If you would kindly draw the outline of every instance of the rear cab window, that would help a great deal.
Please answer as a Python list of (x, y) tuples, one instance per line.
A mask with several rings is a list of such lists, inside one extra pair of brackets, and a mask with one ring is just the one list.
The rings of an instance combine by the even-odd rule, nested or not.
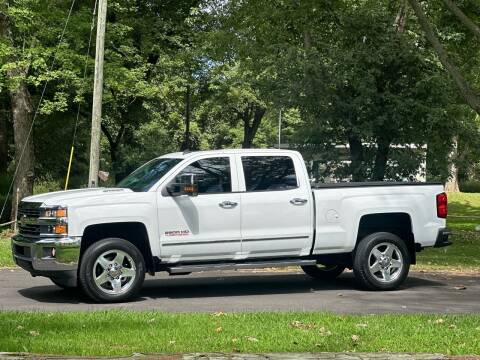
[(298, 181), (293, 160), (290, 156), (241, 156), (241, 160), (245, 179), (246, 192), (263, 191), (277, 191), (288, 190), (298, 188)]

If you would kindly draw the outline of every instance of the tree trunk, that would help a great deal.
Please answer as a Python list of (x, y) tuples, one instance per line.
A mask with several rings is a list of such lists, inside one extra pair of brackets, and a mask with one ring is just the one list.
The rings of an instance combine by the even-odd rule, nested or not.
[(407, 0), (404, 0), (401, 5), (397, 13), (396, 18), (394, 22), (394, 26), (397, 32), (399, 33), (403, 33), (405, 29), (406, 25), (407, 17), (407, 12), (408, 6), (407, 8), (408, 3)]
[(459, 186), (458, 175), (458, 169), (456, 164), (458, 153), (458, 138), (454, 137), (452, 150), (450, 153), (448, 161), (449, 161), (449, 177), (445, 184), (445, 191), (450, 192), (460, 192)]
[(117, 171), (118, 149), (126, 129), (124, 124), (122, 124), (115, 138), (113, 136), (106, 126), (102, 122), (101, 129), (108, 141), (109, 145), (109, 149), (111, 164), (111, 169), (113, 173), (113, 177), (116, 183), (119, 181)]
[[(33, 133), (29, 133), (32, 125), (32, 115), (31, 96), (24, 81), (22, 79), (16, 88), (10, 91), (14, 135), (15, 153), (15, 165), (17, 169), (12, 195), (12, 219), (15, 215), (17, 210), (17, 204), (16, 199), (18, 190), (18, 200), (33, 194), (34, 176), (34, 154)], [(16, 69), (8, 72), (8, 77), (26, 77), (26, 71)]]
[(383, 181), (385, 176), (388, 158), (390, 150), (390, 141), (384, 139), (380, 139), (377, 143), (377, 151), (376, 151), (374, 167), (373, 172), (372, 179), (376, 181)]
[(348, 136), (349, 148), (351, 164), (350, 165), (350, 172), (352, 176), (352, 181), (356, 182), (360, 182), (365, 180), (365, 174), (364, 176), (363, 166), (364, 154), (362, 141), (355, 134), (351, 133)]
[(109, 150), (112, 166), (113, 174), (113, 178), (116, 184), (117, 183), (119, 182), (117, 171), (117, 161), (118, 155), (117, 157), (118, 151), (117, 145), (113, 144), (111, 144), (110, 147), (110, 152)]
[(469, 85), (464, 78), (457, 67), (450, 60), (447, 53), (430, 25), (426, 16), (418, 0), (408, 0), (414, 11), (421, 27), (425, 33), (427, 38), (432, 45), (438, 56), (440, 61), (454, 81), (462, 96), (468, 105), (478, 114), (480, 114), (480, 95), (471, 87)]
[(7, 127), (7, 118), (6, 113), (2, 107), (0, 110), (0, 175), (7, 173), (8, 157), (8, 150)]
[(191, 86), (187, 85), (185, 96), (185, 130), (184, 139), (181, 150), (189, 150), (190, 148), (190, 128), (191, 116), (190, 91), (190, 87)]
[(467, 17), (457, 5), (451, 0), (442, 0), (449, 9), (459, 20), (462, 24), (466, 27), (480, 40), (480, 27), (474, 23), (471, 19)]
[(252, 111), (247, 110), (243, 113), (242, 117), (244, 124), (244, 137), (242, 145), (242, 148), (251, 148), (253, 144), (253, 141), (260, 125), (266, 110), (262, 107), (253, 104), (253, 117), (252, 122), (250, 119), (251, 115), (250, 115)]

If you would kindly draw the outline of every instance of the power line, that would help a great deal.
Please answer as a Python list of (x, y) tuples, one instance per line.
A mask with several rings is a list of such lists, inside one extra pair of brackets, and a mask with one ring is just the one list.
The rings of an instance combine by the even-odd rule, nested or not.
[[(40, 110), (41, 105), (45, 94), (49, 79), (47, 78), (43, 87), (40, 98), (38, 103), (33, 117), (32, 122), (27, 135), (27, 138), (20, 154), (12, 180), (0, 213), (0, 219), (2, 218), (5, 210), (8, 199), (13, 187), (19, 168), (21, 162), (33, 129), (36, 118)], [(70, 6), (66, 21), (63, 28), (59, 41), (55, 50), (53, 59), (50, 67), (49, 72), (52, 72), (54, 65), (55, 67), (57, 53), (63, 41), (70, 18), (73, 11), (73, 8), (76, 0), (72, 0), (71, 6)]]

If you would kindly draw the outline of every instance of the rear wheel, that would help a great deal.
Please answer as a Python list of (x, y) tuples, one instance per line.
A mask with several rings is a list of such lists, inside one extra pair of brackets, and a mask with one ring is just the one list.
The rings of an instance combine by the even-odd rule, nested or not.
[(393, 290), (399, 287), (403, 283), (407, 276), (409, 271), (411, 259), (409, 251), (404, 241), (395, 234), (384, 232), (377, 232), (369, 235), (362, 239), (358, 245), (355, 253), (353, 270), (356, 278), (362, 286), (372, 290)]
[(316, 279), (323, 280), (334, 280), (345, 270), (345, 266), (337, 264), (333, 265), (326, 265), (318, 264), (316, 265), (307, 265), (301, 267), (304, 272), (308, 275)]
[(84, 292), (92, 299), (99, 302), (118, 302), (128, 300), (135, 296), (142, 287), (145, 275), (145, 263), (142, 254), (135, 245), (123, 239), (113, 238), (108, 238), (95, 243), (86, 250), (83, 256), (80, 268), (79, 275), (80, 284)]

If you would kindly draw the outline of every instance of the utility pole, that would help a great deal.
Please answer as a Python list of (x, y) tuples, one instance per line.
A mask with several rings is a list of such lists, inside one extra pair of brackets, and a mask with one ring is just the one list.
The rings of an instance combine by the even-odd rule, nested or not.
[(278, 125), (278, 149), (282, 148), (281, 147), (281, 134), (282, 116), (282, 110), (281, 108), (279, 112)]
[(97, 187), (98, 183), (98, 178), (100, 155), (101, 120), (102, 116), (102, 107), (103, 85), (104, 49), (106, 25), (107, 5), (107, 0), (99, 0), (97, 25), (96, 46), (95, 68), (93, 100), (91, 137), (90, 154), (89, 179), (88, 184), (89, 187)]
[(190, 100), (191, 90), (190, 85), (187, 85), (186, 89), (185, 100), (185, 135), (184, 143), (182, 147), (183, 149), (181, 150), (190, 150), (190, 145), (191, 147), (190, 140), (190, 123), (191, 121), (190, 116), (191, 118)]

